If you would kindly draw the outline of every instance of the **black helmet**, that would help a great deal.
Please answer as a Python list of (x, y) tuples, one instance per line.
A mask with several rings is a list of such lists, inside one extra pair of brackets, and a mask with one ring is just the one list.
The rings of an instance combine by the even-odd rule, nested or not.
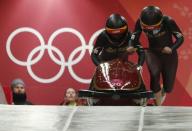
[(146, 7), (142, 10), (142, 11), (140, 15), (140, 20), (141, 26), (144, 28), (148, 28), (146, 29), (152, 30), (156, 28), (159, 28), (162, 22), (163, 14), (160, 9), (159, 7), (153, 6), (148, 6)]
[(126, 19), (122, 16), (118, 14), (111, 14), (108, 19), (107, 19), (105, 28), (107, 33), (111, 39), (112, 41), (114, 41), (112, 40), (117, 41), (123, 38), (125, 35), (128, 29), (128, 27)]

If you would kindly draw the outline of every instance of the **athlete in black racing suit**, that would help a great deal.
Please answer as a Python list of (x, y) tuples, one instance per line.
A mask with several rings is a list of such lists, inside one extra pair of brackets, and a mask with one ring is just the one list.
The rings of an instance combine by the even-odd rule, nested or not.
[[(127, 51), (129, 44), (131, 36), (131, 33), (128, 28), (127, 22), (124, 17), (123, 17), (118, 14), (113, 14), (111, 15), (110, 15), (106, 22), (106, 25), (104, 31), (97, 37), (96, 42), (94, 46), (93, 50), (91, 54), (91, 58), (92, 58), (94, 64), (97, 66), (101, 63), (109, 61), (115, 59), (120, 59), (124, 61), (128, 61), (128, 55), (130, 55)], [(144, 62), (145, 56), (145, 54), (143, 48), (142, 49), (141, 45), (134, 45), (134, 46), (137, 50), (138, 58), (137, 69), (140, 70), (142, 69), (142, 66)], [(108, 105), (110, 100), (113, 104), (113, 99), (107, 99), (108, 100), (102, 99), (98, 99), (100, 100), (94, 104), (97, 105)], [(93, 79), (91, 83), (89, 89), (91, 90), (95, 90), (94, 86), (93, 85)], [(145, 87), (143, 83), (142, 83), (139, 89), (140, 90), (142, 91), (145, 90)], [(116, 102), (116, 105), (120, 105), (122, 104), (125, 105), (120, 101), (118, 101), (118, 104)], [(134, 103), (132, 100), (131, 101)], [(131, 104), (133, 103), (128, 103)]]
[[(146, 52), (146, 60), (147, 64), (150, 74), (150, 86), (151, 90), (155, 93), (156, 101), (156, 105), (161, 105), (163, 100), (163, 95), (164, 97), (165, 93), (169, 93), (172, 91), (176, 75), (176, 74), (178, 63), (177, 49), (180, 47), (184, 40), (184, 38), (181, 31), (173, 19), (170, 17), (162, 14), (161, 10), (157, 7), (153, 6), (146, 6), (142, 11), (139, 19), (137, 20), (134, 32), (131, 38), (130, 47), (128, 51), (131, 52), (133, 48), (134, 45), (138, 45), (139, 43), (140, 36), (142, 32), (143, 31), (146, 35), (148, 39), (149, 43), (149, 48)], [(160, 74), (162, 74), (163, 83), (163, 87), (161, 90), (160, 81)], [(173, 35), (175, 39), (175, 42), (172, 37)]]
[[(105, 29), (98, 37), (95, 44), (92, 52), (91, 57), (93, 61), (96, 66), (103, 62), (109, 61), (114, 59), (119, 58), (123, 60), (128, 61), (128, 54), (127, 50), (130, 40), (131, 36), (131, 32), (128, 29), (127, 21), (126, 21), (124, 17), (119, 15), (120, 14), (112, 14), (107, 20)], [(137, 52), (139, 56), (138, 63), (138, 69), (141, 69), (142, 65), (143, 65), (145, 56), (144, 55), (144, 51), (141, 45), (135, 45), (135, 48), (137, 48)]]

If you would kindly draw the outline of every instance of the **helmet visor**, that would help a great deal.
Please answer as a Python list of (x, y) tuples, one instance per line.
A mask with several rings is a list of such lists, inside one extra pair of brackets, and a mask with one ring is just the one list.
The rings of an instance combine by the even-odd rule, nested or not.
[(154, 25), (150, 25), (144, 24), (140, 19), (141, 26), (143, 30), (157, 30), (161, 28), (161, 26), (162, 20), (156, 24)]
[(124, 27), (114, 29), (106, 27), (107, 34), (108, 33), (112, 35), (116, 35), (125, 33), (127, 30), (127, 25), (123, 26)]

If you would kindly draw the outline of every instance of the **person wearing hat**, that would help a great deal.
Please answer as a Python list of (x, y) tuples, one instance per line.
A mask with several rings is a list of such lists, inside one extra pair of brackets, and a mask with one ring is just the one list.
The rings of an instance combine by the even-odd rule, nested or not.
[(13, 104), (16, 105), (32, 105), (32, 103), (28, 101), (27, 100), (27, 96), (25, 88), (25, 84), (23, 80), (19, 78), (15, 79), (11, 82), (11, 87), (13, 100)]

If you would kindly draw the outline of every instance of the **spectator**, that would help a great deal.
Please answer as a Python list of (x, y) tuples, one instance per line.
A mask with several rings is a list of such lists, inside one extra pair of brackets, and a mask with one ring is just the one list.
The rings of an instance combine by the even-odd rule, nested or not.
[(0, 104), (7, 104), (6, 98), (4, 92), (3, 88), (0, 82)]
[(73, 106), (77, 106), (78, 105), (78, 101), (77, 94), (74, 88), (68, 88), (66, 91), (65, 96), (65, 100), (64, 105)]
[(13, 99), (13, 104), (16, 105), (32, 105), (32, 103), (28, 101), (27, 100), (27, 96), (25, 88), (25, 84), (22, 79), (14, 79), (11, 84), (11, 87)]

